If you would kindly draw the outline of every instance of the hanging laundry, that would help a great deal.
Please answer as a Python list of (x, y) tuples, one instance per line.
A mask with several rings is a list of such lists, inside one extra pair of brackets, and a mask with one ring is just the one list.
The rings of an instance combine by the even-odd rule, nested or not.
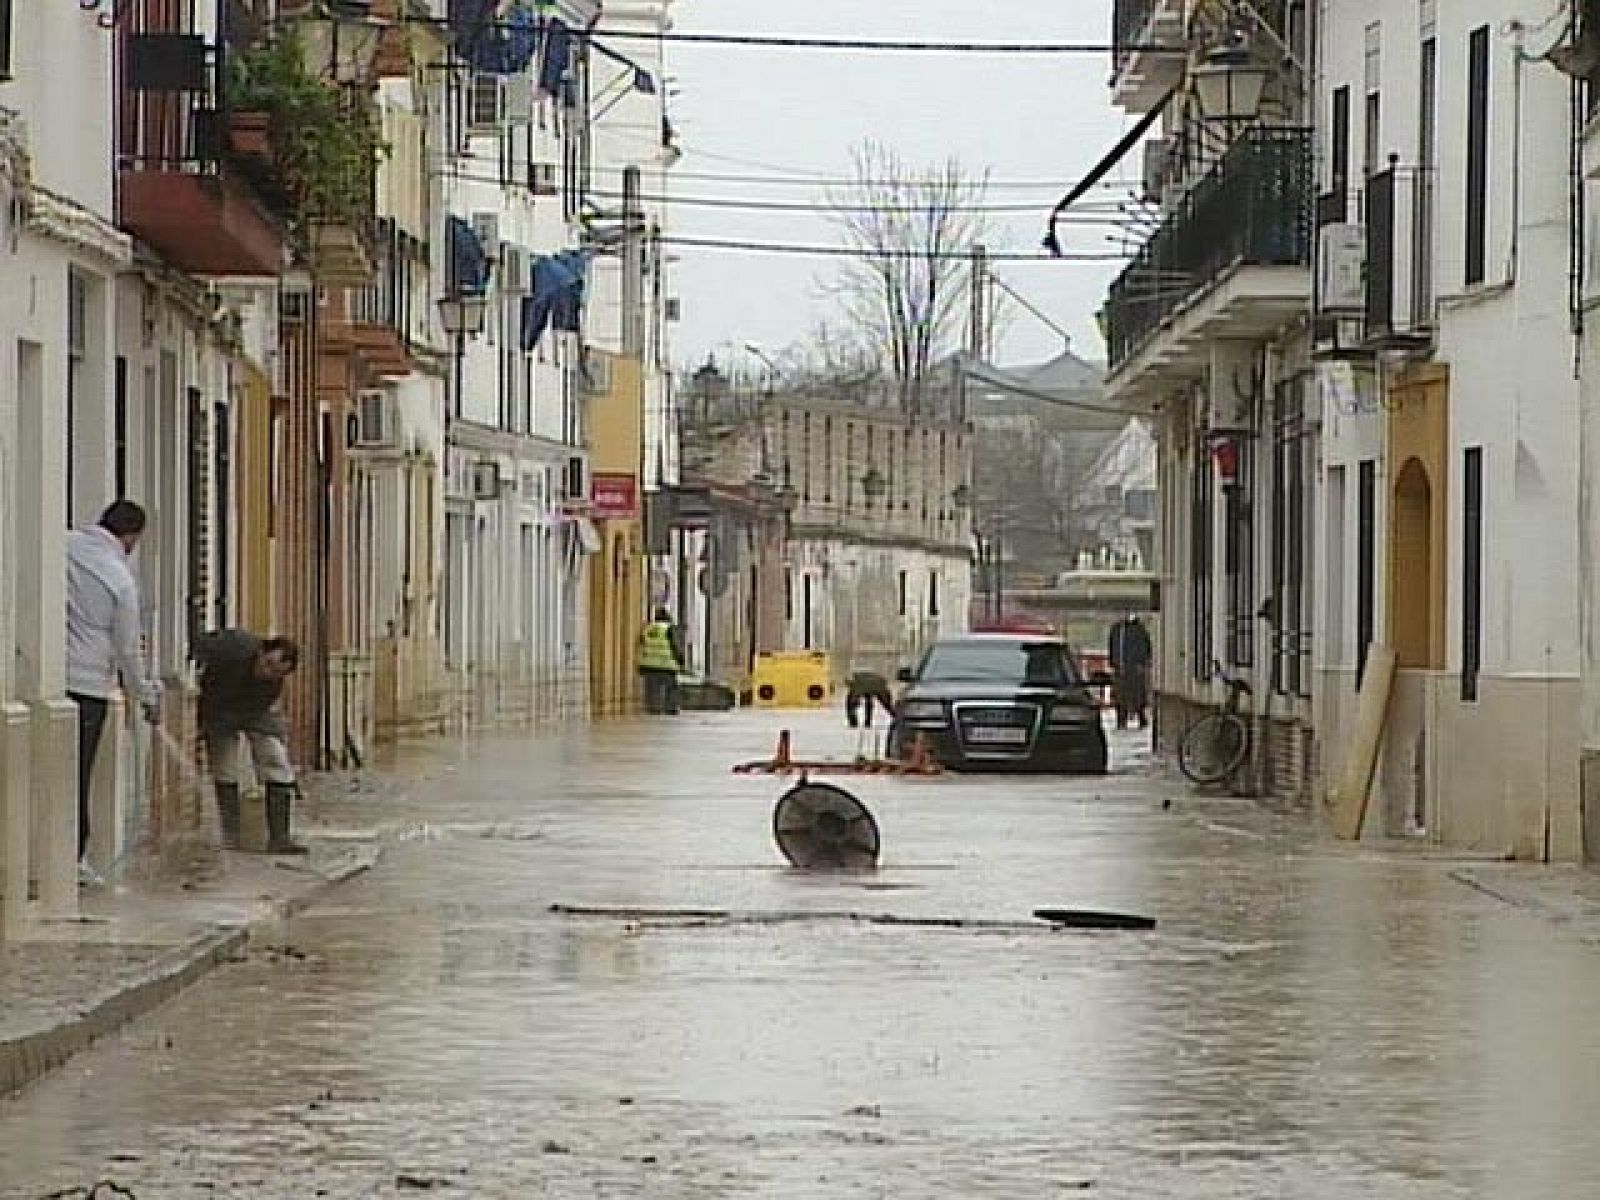
[(540, 23), (541, 39), (541, 58), (539, 68), (539, 89), (553, 98), (565, 96), (572, 56), (572, 32), (559, 16), (550, 15), (543, 18)]
[(501, 0), (451, 0), (449, 23), (457, 55), (477, 72), (498, 75), (513, 75), (528, 69), (539, 47), (539, 20), (532, 9), (520, 1), (508, 4)]
[(490, 271), (489, 258), (478, 235), (467, 221), (453, 215), (447, 217), (447, 235), (450, 252), (449, 269), (449, 280), (452, 292), (462, 295), (477, 295), (487, 290)]
[(552, 328), (560, 332), (580, 332), (590, 254), (585, 251), (569, 251), (556, 255), (537, 258), (533, 264), (530, 294), (523, 300), (521, 346), (526, 353), (534, 350), (545, 331)]

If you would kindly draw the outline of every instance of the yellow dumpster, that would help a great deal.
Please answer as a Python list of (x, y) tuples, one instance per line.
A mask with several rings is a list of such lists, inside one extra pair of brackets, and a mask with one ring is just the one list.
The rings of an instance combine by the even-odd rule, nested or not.
[(832, 676), (830, 658), (826, 652), (803, 651), (760, 654), (757, 658), (752, 679), (752, 696), (754, 705), (759, 708), (818, 708), (826, 706), (832, 698)]

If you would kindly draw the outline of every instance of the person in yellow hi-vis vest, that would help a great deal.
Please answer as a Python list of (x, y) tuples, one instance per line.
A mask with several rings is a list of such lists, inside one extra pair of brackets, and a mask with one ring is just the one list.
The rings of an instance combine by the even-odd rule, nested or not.
[(657, 608), (652, 621), (644, 627), (639, 638), (638, 669), (642, 677), (646, 712), (655, 715), (676, 715), (679, 711), (678, 678), (684, 659), (677, 631), (666, 608)]

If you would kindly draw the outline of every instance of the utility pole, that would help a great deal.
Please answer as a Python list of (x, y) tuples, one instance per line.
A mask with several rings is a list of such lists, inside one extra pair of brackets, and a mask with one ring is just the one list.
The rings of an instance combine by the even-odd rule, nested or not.
[(644, 219), (641, 202), (641, 174), (639, 168), (630, 166), (623, 171), (623, 223), (621, 307), (621, 343), (624, 356), (642, 358), (644, 351), (643, 323)]
[(974, 361), (982, 363), (987, 361), (989, 349), (990, 294), (988, 255), (986, 246), (978, 245), (971, 250), (971, 266), (969, 288), (970, 307), (967, 350), (970, 358)]

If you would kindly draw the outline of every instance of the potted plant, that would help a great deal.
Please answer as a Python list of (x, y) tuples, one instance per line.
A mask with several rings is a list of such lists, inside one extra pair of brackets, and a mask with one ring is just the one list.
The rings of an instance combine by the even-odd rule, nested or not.
[(228, 117), (230, 150), (238, 157), (269, 161), (272, 157), (270, 134), (271, 116), (268, 112), (257, 110), (233, 111)]
[(301, 42), (291, 23), (271, 41), (234, 57), (229, 96), (236, 113), (264, 113), (274, 169), (289, 202), (288, 223), (297, 248), (329, 283), (366, 283), (372, 270), (361, 236), (373, 210), (376, 168), (386, 148), (369, 95), (359, 88), (330, 86), (307, 71)]

